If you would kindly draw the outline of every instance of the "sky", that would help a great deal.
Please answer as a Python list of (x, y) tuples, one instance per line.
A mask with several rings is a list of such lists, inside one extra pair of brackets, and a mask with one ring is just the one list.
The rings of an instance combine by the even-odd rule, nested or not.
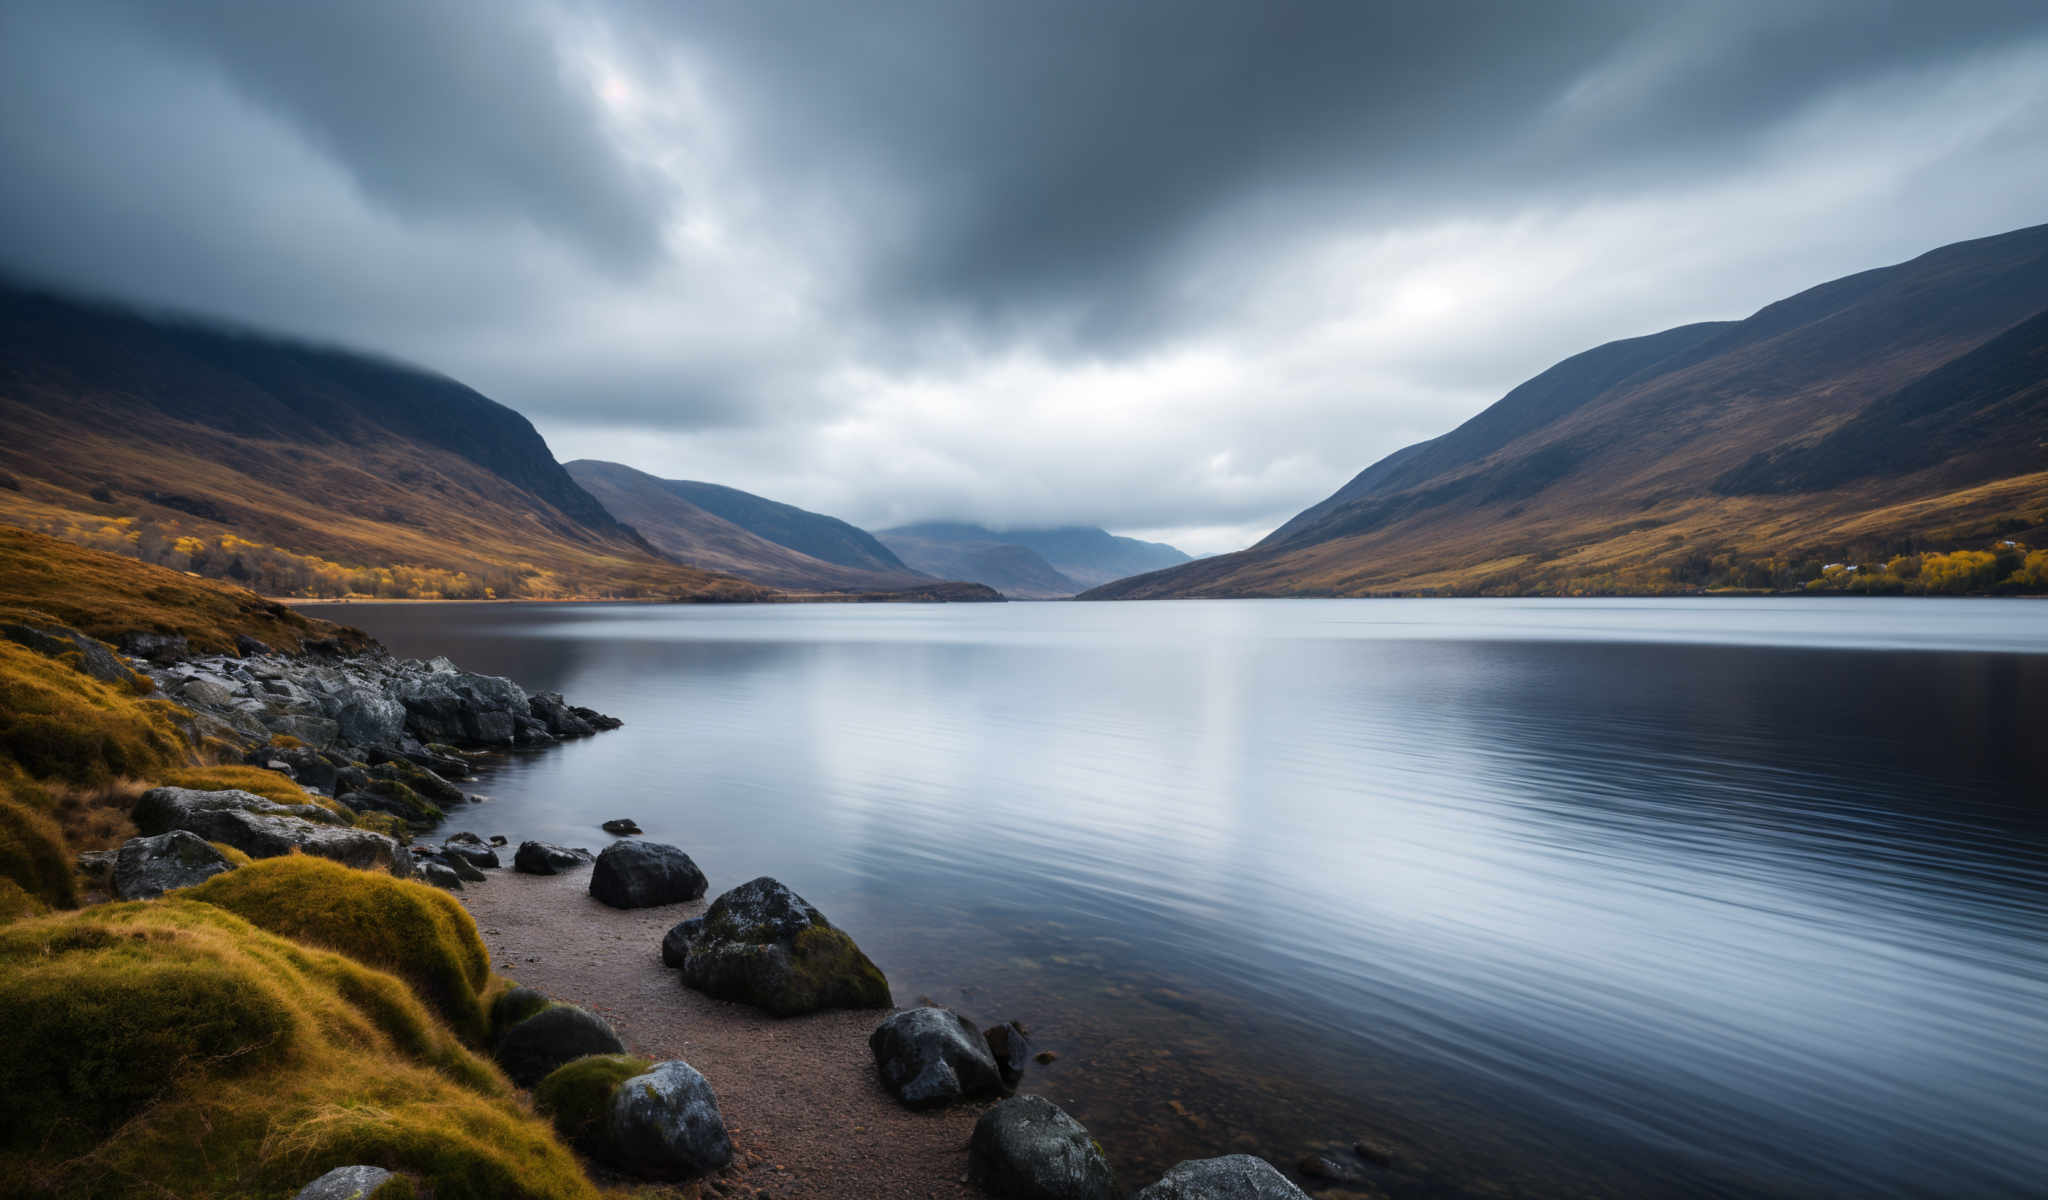
[(221, 0), (0, 0), (0, 269), (69, 288), (384, 353), (452, 375), (529, 416), (561, 458), (610, 458), (663, 476), (722, 482), (878, 528), (924, 518), (1009, 527), (1090, 523), (1212, 554), (1249, 544), (1386, 453), (1448, 430), (1551, 363), (1597, 344), (1695, 320), (1735, 318), (1802, 288), (1953, 242), (2048, 221), (2048, 4), (2025, 2), (1481, 2), (1288, 4), (1194, 0), (697, 0), (355, 0), (337, 5)]

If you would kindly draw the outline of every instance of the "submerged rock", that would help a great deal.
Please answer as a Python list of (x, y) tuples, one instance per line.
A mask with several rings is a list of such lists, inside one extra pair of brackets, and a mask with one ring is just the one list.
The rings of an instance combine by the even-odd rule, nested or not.
[(507, 1076), (518, 1086), (529, 1089), (560, 1066), (587, 1055), (623, 1053), (625, 1048), (609, 1024), (586, 1010), (568, 1005), (554, 1005), (515, 1024), (503, 1033), (496, 1046), (495, 1057)]
[(774, 879), (761, 876), (716, 898), (702, 917), (679, 923), (663, 938), (663, 962), (682, 971), (684, 984), (718, 998), (750, 1004), (785, 1017), (829, 1008), (880, 1008), (892, 1003), (886, 979), (855, 943), (805, 900)]
[(639, 1176), (664, 1179), (682, 1179), (724, 1168), (732, 1161), (732, 1147), (712, 1089), (702, 1075), (684, 1061), (657, 1063), (649, 1072), (623, 1081), (613, 1090), (606, 1131), (614, 1164)]
[(921, 1007), (898, 1012), (885, 1019), (871, 1034), (869, 1042), (883, 1086), (909, 1108), (932, 1108), (1002, 1092), (1000, 1071), (980, 1030), (957, 1013), (941, 1007)]
[(234, 868), (234, 864), (205, 840), (186, 830), (173, 830), (156, 836), (134, 838), (124, 843), (115, 856), (112, 872), (112, 892), (116, 898), (126, 900), (154, 898), (174, 889), (190, 886)]
[(1014, 1090), (1020, 1082), (1031, 1053), (1029, 1039), (1017, 1022), (1013, 1021), (984, 1030), (984, 1038), (997, 1064), (1006, 1090)]
[(296, 1194), (294, 1200), (366, 1200), (380, 1187), (394, 1178), (393, 1173), (380, 1167), (364, 1165), (335, 1167), (308, 1184)]
[(1009, 1098), (985, 1112), (976, 1123), (969, 1144), (969, 1177), (976, 1185), (997, 1196), (1018, 1200), (1115, 1200), (1119, 1195), (1111, 1169), (1101, 1150), (1084, 1127), (1047, 1098), (1029, 1095)]
[(1133, 1200), (1309, 1200), (1306, 1194), (1266, 1161), (1250, 1155), (1238, 1154), (1214, 1158), (1184, 1161), (1169, 1169), (1161, 1179), (1135, 1193)]
[(600, 829), (609, 834), (619, 837), (625, 837), (641, 835), (644, 831), (630, 817), (603, 821)]
[(614, 908), (637, 908), (679, 903), (703, 897), (708, 885), (705, 875), (688, 855), (677, 847), (655, 843), (620, 841), (599, 853), (589, 884), (589, 895)]
[(537, 875), (552, 875), (592, 862), (593, 856), (586, 850), (533, 841), (526, 841), (521, 843), (514, 855), (513, 866), (515, 871)]

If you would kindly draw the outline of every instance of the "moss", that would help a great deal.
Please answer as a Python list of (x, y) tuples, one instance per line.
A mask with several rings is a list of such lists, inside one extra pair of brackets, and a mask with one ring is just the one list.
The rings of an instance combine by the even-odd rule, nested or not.
[(806, 1013), (820, 1007), (868, 1008), (889, 1006), (893, 999), (885, 976), (846, 933), (831, 926), (813, 925), (800, 932), (794, 940), (787, 988), (764, 1007), (779, 1014)]
[(488, 955), (471, 917), (454, 898), (432, 887), (307, 856), (296, 855), (263, 860), (217, 876), (183, 893), (188, 899), (223, 907), (274, 933), (337, 950), (402, 977), (464, 1038), (479, 1044), (486, 1028), (479, 993), (488, 980)]
[(230, 764), (221, 765), (180, 767), (159, 772), (155, 777), (156, 781), (165, 785), (203, 790), (236, 789), (253, 793), (280, 804), (317, 806), (338, 813), (352, 816), (345, 807), (332, 798), (308, 792), (291, 778), (279, 772), (254, 766)]
[(587, 1157), (605, 1158), (605, 1120), (613, 1091), (623, 1081), (648, 1072), (652, 1061), (632, 1055), (589, 1055), (566, 1064), (549, 1074), (533, 1090), (534, 1106), (543, 1115), (549, 1117), (558, 1133)]
[(342, 955), (295, 944), (210, 905), (174, 898), (28, 920), (0, 929), (0, 1017), (10, 1034), (0, 1045), (0, 1193), (53, 1196), (285, 1195), (333, 1166), (366, 1162), (414, 1176), (438, 1200), (489, 1196), (589, 1198), (594, 1190), (548, 1126), (521, 1108), (500, 1075), (464, 1048), (399, 980)]
[(125, 688), (104, 683), (12, 642), (0, 641), (0, 759), (26, 777), (79, 787), (105, 786), (122, 777), (145, 777), (162, 768), (185, 761), (186, 745), (174, 721), (183, 711), (165, 701), (138, 698)]
[(48, 904), (30, 894), (11, 879), (0, 877), (0, 926), (24, 917), (40, 915), (48, 911)]
[(14, 799), (6, 790), (0, 788), (0, 879), (10, 883), (39, 904), (67, 908), (77, 905), (77, 886), (71, 858), (66, 851), (62, 836), (54, 821)]
[(294, 749), (303, 748), (307, 745), (303, 740), (293, 735), (281, 733), (274, 733), (270, 738), (268, 744), (271, 748), (280, 749)]
[(397, 840), (402, 844), (410, 844), (413, 836), (413, 827), (404, 820), (390, 813), (371, 811), (357, 814), (354, 822), (357, 827), (384, 834)]
[(402, 811), (401, 815), (410, 822), (429, 825), (444, 819), (444, 810), (422, 796), (414, 788), (397, 779), (371, 779), (361, 790), (396, 801)]
[(419, 1194), (416, 1184), (410, 1176), (394, 1175), (371, 1192), (367, 1200), (418, 1200)]

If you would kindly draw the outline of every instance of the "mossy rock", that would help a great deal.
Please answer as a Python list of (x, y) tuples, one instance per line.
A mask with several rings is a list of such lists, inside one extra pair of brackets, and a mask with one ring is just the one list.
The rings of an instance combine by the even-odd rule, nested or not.
[(390, 813), (373, 811), (359, 814), (355, 817), (355, 826), (392, 837), (403, 845), (409, 845), (413, 837), (413, 827), (406, 821)]
[(266, 859), (209, 880), (185, 893), (189, 899), (223, 907), (276, 934), (341, 951), (366, 964), (390, 971), (407, 981), (463, 1038), (480, 1045), (486, 1032), (480, 995), (489, 978), (488, 953), (468, 912), (456, 900), (429, 886), (302, 855)]
[(178, 768), (159, 772), (155, 779), (163, 785), (209, 791), (234, 789), (251, 793), (283, 805), (310, 805), (351, 817), (347, 810), (333, 798), (308, 792), (294, 780), (284, 774), (264, 768), (246, 765), (216, 765)]
[(646, 1072), (653, 1065), (648, 1059), (626, 1054), (591, 1055), (570, 1062), (550, 1073), (532, 1090), (535, 1109), (551, 1119), (558, 1134), (589, 1158), (605, 1161), (610, 1156), (605, 1131), (612, 1094), (620, 1083)]
[(7, 880), (41, 905), (68, 908), (77, 905), (77, 883), (71, 857), (66, 851), (62, 834), (54, 822), (0, 790), (0, 880)]
[(10, 1035), (0, 1042), (0, 1194), (75, 1197), (198, 1195), (286, 1196), (334, 1166), (368, 1162), (413, 1176), (437, 1200), (504, 1196), (588, 1200), (596, 1193), (549, 1126), (523, 1109), (499, 1075), (474, 1055), (398, 979), (339, 954), (276, 937), (218, 907), (174, 897), (25, 920), (0, 929), (0, 1018)]
[(718, 896), (703, 916), (680, 923), (665, 936), (662, 947), (663, 962), (680, 969), (685, 983), (716, 998), (752, 1004), (779, 1016), (799, 1015), (827, 1008), (884, 1008), (893, 1003), (886, 977), (846, 933), (832, 925), (815, 907), (773, 878), (760, 877)]
[(383, 778), (372, 778), (358, 790), (383, 799), (386, 810), (416, 825), (429, 826), (445, 818), (444, 811), (406, 783), (399, 780)]
[(139, 698), (127, 687), (103, 682), (11, 641), (0, 640), (0, 762), (31, 779), (78, 787), (102, 787), (122, 778), (147, 778), (163, 768), (184, 761), (188, 749), (176, 723), (184, 711), (165, 701)]
[(486, 990), (491, 1038), (500, 1039), (514, 1026), (551, 1006), (549, 998), (536, 990), (517, 985), (502, 977), (493, 977)]

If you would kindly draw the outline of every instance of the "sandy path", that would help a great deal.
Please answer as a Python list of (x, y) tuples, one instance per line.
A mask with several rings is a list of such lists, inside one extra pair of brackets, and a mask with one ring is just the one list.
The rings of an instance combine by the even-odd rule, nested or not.
[(610, 909), (587, 896), (588, 868), (553, 877), (535, 877), (502, 870), (458, 895), (474, 915), (499, 971), (556, 999), (586, 1007), (610, 1021), (631, 1050), (657, 1060), (683, 1059), (706, 1075), (716, 1094), (735, 1146), (736, 1164), (713, 1181), (711, 1191), (784, 1200), (855, 1198), (941, 1200), (979, 1195), (964, 1182), (965, 1146), (980, 1106), (966, 1106), (931, 1115), (906, 1111), (881, 1089), (866, 1042), (882, 1011), (830, 1012), (783, 1020), (693, 992), (659, 961), (660, 937), (676, 922), (703, 912), (704, 902), (630, 911)]

